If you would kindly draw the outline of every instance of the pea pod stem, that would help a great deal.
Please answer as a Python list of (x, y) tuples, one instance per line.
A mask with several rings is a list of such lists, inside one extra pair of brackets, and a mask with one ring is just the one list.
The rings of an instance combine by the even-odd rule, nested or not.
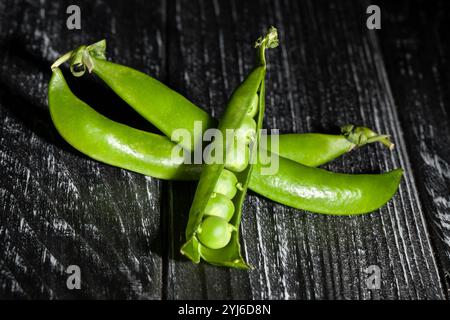
[(81, 76), (85, 73), (86, 69), (91, 73), (93, 68), (93, 63), (92, 59), (95, 58), (105, 60), (106, 40), (101, 40), (89, 46), (83, 45), (65, 54), (56, 60), (51, 66), (51, 70), (53, 71), (61, 66), (64, 62), (70, 61), (70, 69), (73, 75), (77, 77)]
[(268, 30), (267, 34), (263, 37), (258, 38), (256, 42), (255, 43), (254, 47), (258, 49), (257, 54), (257, 60), (260, 65), (261, 66), (265, 67), (266, 63), (265, 50), (268, 49), (277, 47), (279, 44), (278, 36), (277, 31), (275, 27), (271, 26)]
[(58, 68), (64, 63), (70, 59), (73, 55), (73, 51), (71, 51), (66, 53), (57, 59), (51, 66), (51, 70), (54, 71)]
[(340, 127), (343, 136), (350, 142), (354, 144), (354, 147), (360, 147), (370, 143), (380, 142), (384, 145), (390, 150), (394, 149), (394, 144), (390, 140), (388, 135), (380, 135), (376, 133), (370, 129), (366, 127), (358, 127), (351, 124)]

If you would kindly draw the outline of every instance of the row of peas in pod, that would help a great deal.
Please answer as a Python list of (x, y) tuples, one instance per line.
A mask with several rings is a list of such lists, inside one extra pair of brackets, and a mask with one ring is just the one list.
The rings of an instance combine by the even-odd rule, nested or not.
[(257, 64), (232, 94), (217, 127), (222, 139), (214, 140), (211, 144), (221, 151), (223, 161), (215, 162), (207, 158), (203, 168), (189, 214), (188, 224), (186, 228), (186, 241), (180, 252), (196, 263), (202, 259), (212, 264), (240, 268), (250, 267), (244, 260), (241, 254), (239, 236), (239, 228), (242, 212), (242, 208), (250, 181), (253, 165), (259, 146), (259, 130), (262, 126), (265, 106), (264, 100), (265, 92), (264, 80), (266, 73), (265, 50), (279, 45), (276, 28), (270, 28), (265, 36), (258, 39), (255, 45), (257, 49)]
[(225, 247), (230, 241), (232, 232), (237, 230), (229, 221), (234, 217), (235, 207), (232, 201), (236, 194), (238, 188), (242, 188), (241, 184), (236, 177), (235, 172), (242, 172), (248, 167), (250, 156), (250, 144), (255, 141), (257, 123), (254, 118), (258, 110), (258, 94), (256, 94), (252, 100), (250, 107), (242, 122), (240, 128), (234, 130), (232, 147), (230, 151), (226, 153), (225, 168), (221, 173), (217, 182), (204, 210), (202, 223), (197, 234), (199, 239), (202, 244), (212, 249), (219, 249)]

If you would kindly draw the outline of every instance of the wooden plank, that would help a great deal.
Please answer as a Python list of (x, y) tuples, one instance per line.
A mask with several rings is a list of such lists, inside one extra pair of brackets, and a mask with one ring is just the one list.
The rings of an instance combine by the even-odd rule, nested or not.
[[(251, 194), (246, 202), (242, 226), (243, 246), (247, 259), (255, 268), (248, 272), (216, 268), (201, 264), (197, 266), (180, 261), (179, 250), (189, 204), (178, 201), (189, 190), (194, 191), (194, 185), (182, 187), (171, 185), (168, 227), (174, 235), (168, 267), (167, 298), (183, 298), (326, 299), (394, 299), (443, 298), (444, 294), (425, 223), (399, 121), (376, 35), (365, 28), (365, 5), (360, 2), (266, 1), (245, 2), (216, 0), (211, 2), (191, 2), (173, 1), (170, 6), (170, 32), (169, 68), (170, 82), (183, 83), (185, 95), (197, 97), (204, 108), (220, 115), (226, 101), (226, 97), (252, 67), (253, 59), (252, 41), (270, 24), (277, 25), (281, 36), (281, 47), (271, 52), (267, 86), (267, 127), (280, 128), (285, 132), (328, 131), (348, 122), (367, 125), (379, 131), (391, 134), (398, 147), (390, 153), (379, 146), (373, 146), (357, 151), (329, 165), (329, 169), (342, 172), (379, 172), (398, 167), (406, 168), (406, 173), (399, 192), (387, 206), (369, 215), (353, 217), (330, 217), (291, 209)], [(379, 266), (382, 276), (381, 289), (369, 290), (366, 283), (368, 276), (364, 270), (371, 265)]]
[[(115, 60), (158, 76), (164, 66), (163, 44), (165, 11), (162, 1), (134, 5), (87, 2), (80, 6), (82, 14), (82, 30), (69, 32), (66, 28), (66, 9), (70, 2), (56, 2), (2, 1), (0, 5), (0, 43), (2, 54), (0, 58), (0, 174), (1, 178), (0, 195), (0, 297), (8, 298), (161, 298), (162, 276), (162, 244), (159, 238), (160, 228), (161, 182), (96, 162), (75, 151), (59, 137), (50, 120), (46, 98), (51, 62), (66, 51), (82, 44), (87, 44), (105, 37), (111, 49), (107, 53)], [(100, 84), (89, 77), (72, 83), (84, 97), (94, 97), (87, 101), (98, 103), (96, 107), (129, 123), (143, 124), (133, 113), (124, 108), (118, 113), (110, 110), (123, 107), (116, 104), (118, 100)], [(70, 265), (78, 265), (81, 269), (81, 290), (67, 290), (65, 269)]]
[(450, 67), (448, 59), (450, 52), (450, 45), (448, 41), (448, 35), (450, 16), (450, 7), (447, 1), (428, 3), (422, 1), (393, 3), (387, 1), (381, 3), (383, 10), (383, 25), (380, 39), (394, 98), (399, 111), (399, 116), (407, 143), (406, 147), (411, 160), (414, 176), (418, 184), (418, 195), (422, 202), (428, 225), (433, 233), (433, 243), (437, 251), (440, 264), (449, 288), (450, 256), (450, 198), (449, 194), (450, 186), (450, 117), (449, 111), (450, 95)]
[[(376, 32), (365, 30), (365, 4), (359, 2), (273, 1), (168, 1), (114, 4), (93, 1), (82, 5), (82, 31), (68, 31), (65, 27), (65, 9), (70, 2), (33, 4), (27, 1), (9, 0), (0, 4), (0, 94), (0, 245), (0, 298), (163, 298), (346, 299), (445, 298), (425, 221), (433, 207), (417, 192), (422, 189), (411, 143), (416, 136), (408, 133), (418, 119), (404, 114), (393, 102), (404, 89), (387, 75)], [(109, 56), (114, 60), (156, 76), (215, 115), (220, 115), (230, 93), (252, 66), (254, 59), (252, 43), (270, 23), (279, 27), (282, 46), (271, 52), (267, 86), (267, 128), (281, 128), (283, 132), (331, 131), (348, 122), (363, 124), (393, 135), (398, 148), (391, 154), (377, 145), (356, 151), (329, 165), (330, 170), (353, 172), (379, 172), (401, 166), (407, 171), (399, 193), (387, 206), (369, 215), (356, 217), (329, 217), (291, 209), (250, 193), (244, 209), (242, 229), (244, 254), (255, 269), (248, 272), (193, 264), (179, 255), (195, 183), (163, 182), (100, 164), (76, 152), (61, 139), (51, 124), (46, 104), (46, 86), (49, 76), (48, 65), (67, 49), (106, 37), (109, 44)], [(69, 83), (81, 97), (111, 118), (145, 129), (152, 128), (91, 77)], [(80, 265), (82, 272), (82, 291), (67, 291), (65, 268), (71, 264)], [(382, 286), (377, 290), (367, 289), (365, 269), (372, 264), (381, 268)], [(445, 104), (448, 90), (442, 89), (431, 105)], [(434, 143), (430, 155), (447, 155)], [(441, 73), (434, 81), (445, 84), (446, 73)], [(409, 104), (408, 97), (400, 95), (403, 106)], [(437, 65), (446, 67), (443, 53)]]

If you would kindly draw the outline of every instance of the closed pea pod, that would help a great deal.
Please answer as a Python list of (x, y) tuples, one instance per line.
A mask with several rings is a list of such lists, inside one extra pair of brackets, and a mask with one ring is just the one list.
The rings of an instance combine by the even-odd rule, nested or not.
[[(351, 125), (341, 126), (341, 135), (322, 134), (316, 133), (294, 134), (286, 134), (280, 135), (278, 140), (279, 148), (276, 152), (282, 157), (309, 166), (313, 167), (322, 165), (356, 148), (358, 148), (370, 143), (381, 142), (391, 150), (394, 146), (387, 135), (380, 135), (368, 128)], [(271, 144), (271, 139), (267, 139), (267, 149), (272, 151)]]
[[(71, 71), (76, 76), (81, 76), (87, 70), (96, 74), (120, 97), (146, 119), (152, 123), (167, 136), (171, 137), (175, 131), (181, 128), (187, 130), (192, 138), (190, 141), (175, 140), (188, 150), (193, 151), (197, 146), (201, 146), (201, 136), (206, 129), (212, 127), (216, 122), (206, 112), (197, 107), (184, 97), (157, 80), (143, 73), (131, 68), (121, 65), (106, 61), (104, 53), (107, 44), (103, 40), (89, 46), (83, 46), (63, 56), (52, 65), (52, 70), (67, 60), (71, 59)], [(200, 130), (194, 130), (194, 121), (202, 125)], [(183, 109), (183, 114), (174, 118), (179, 111)]]
[(75, 96), (68, 87), (60, 68), (54, 68), (48, 90), (50, 113), (53, 122), (58, 131), (67, 142), (80, 151), (94, 159), (113, 165), (154, 177), (165, 179), (188, 180), (197, 179), (201, 171), (201, 165), (184, 165), (182, 155), (173, 158), (172, 152), (174, 145), (167, 137), (135, 129), (113, 121), (100, 114)]
[(381, 174), (344, 174), (330, 172), (322, 169), (305, 166), (288, 159), (279, 157), (279, 169), (276, 175), (262, 175), (261, 170), (264, 166), (259, 161), (255, 163), (250, 186), (252, 190), (268, 198), (291, 207), (319, 213), (335, 215), (351, 215), (367, 213), (376, 210), (386, 203), (397, 191), (403, 172), (402, 168)]

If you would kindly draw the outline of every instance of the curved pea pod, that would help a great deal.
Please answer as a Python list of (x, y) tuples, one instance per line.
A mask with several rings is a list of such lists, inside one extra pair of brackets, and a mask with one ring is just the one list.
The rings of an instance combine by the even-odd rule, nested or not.
[(268, 198), (291, 207), (319, 213), (334, 215), (351, 215), (367, 213), (376, 210), (389, 201), (398, 189), (403, 172), (402, 168), (380, 174), (345, 174), (329, 172), (323, 169), (308, 167), (287, 159), (279, 157), (279, 171), (274, 175), (261, 175), (261, 169), (265, 166), (256, 161), (249, 187), (256, 192)]
[[(176, 138), (173, 142), (179, 142), (186, 149), (193, 152), (197, 146), (202, 146), (202, 135), (205, 130), (213, 126), (215, 122), (207, 113), (193, 104), (183, 96), (176, 92), (157, 80), (143, 73), (131, 68), (101, 59), (93, 58), (93, 72), (98, 76), (118, 95), (134, 109), (146, 119), (152, 123), (168, 137), (176, 137), (173, 134), (175, 130), (184, 129), (188, 131), (192, 139), (185, 141), (180, 138)], [(179, 116), (178, 110), (184, 110), (183, 116)], [(200, 124), (199, 129), (195, 129), (195, 122)]]
[(55, 127), (64, 139), (75, 148), (94, 159), (119, 167), (151, 176), (164, 179), (188, 180), (197, 179), (202, 169), (200, 165), (184, 165), (182, 154), (178, 157), (171, 156), (174, 145), (168, 138), (129, 127), (104, 117), (74, 95), (68, 86), (60, 69), (55, 67), (50, 81), (48, 91), (50, 114)]
[[(120, 97), (143, 117), (153, 124), (168, 137), (177, 137), (173, 140), (189, 151), (194, 151), (197, 146), (202, 147), (202, 135), (205, 130), (215, 125), (216, 121), (203, 110), (196, 106), (183, 96), (154, 78), (132, 68), (105, 60), (106, 41), (103, 40), (88, 46), (82, 46), (63, 56), (52, 65), (52, 70), (67, 60), (71, 61), (70, 67), (73, 75), (80, 76), (84, 74), (86, 70), (93, 72), (98, 76)], [(184, 136), (172, 135), (178, 129), (186, 129), (192, 139), (183, 140)], [(195, 122), (199, 123), (199, 128), (195, 129)]]

